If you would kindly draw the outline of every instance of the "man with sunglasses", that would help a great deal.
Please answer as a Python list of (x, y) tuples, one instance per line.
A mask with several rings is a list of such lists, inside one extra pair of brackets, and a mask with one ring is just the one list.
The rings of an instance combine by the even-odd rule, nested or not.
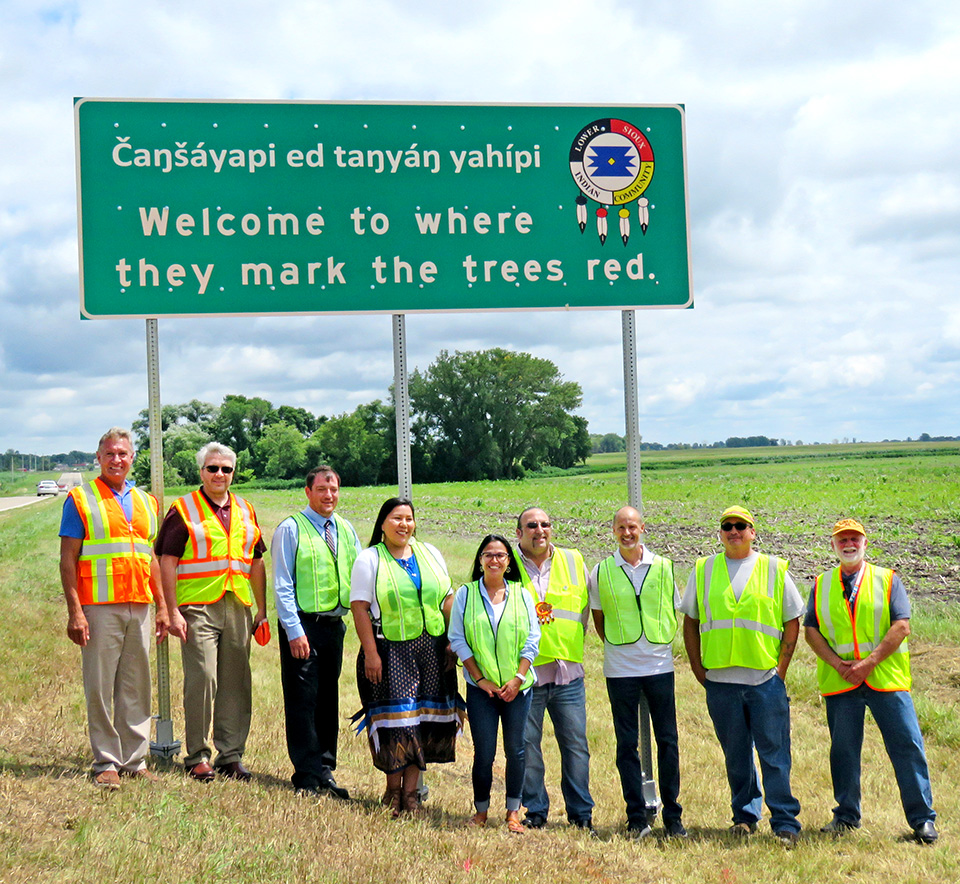
[[(252, 695), (249, 659), (251, 634), (266, 618), (264, 544), (253, 506), (230, 492), (237, 455), (228, 447), (211, 441), (196, 454), (203, 487), (175, 501), (165, 517), (156, 542), (164, 593), (170, 613), (169, 633), (182, 639), (183, 689), (186, 749), (185, 766), (191, 778), (208, 782), (218, 774), (245, 782), (252, 776), (242, 762), (251, 719)], [(212, 751), (209, 740), (211, 724), (217, 758), (211, 767)], [(256, 602), (256, 613), (251, 622), (251, 606)]]
[(340, 477), (332, 467), (323, 464), (308, 471), (305, 482), (306, 508), (282, 521), (273, 535), (271, 549), (274, 577), (274, 595), (279, 622), (280, 665), (285, 714), (287, 750), (294, 768), (292, 782), (296, 791), (312, 795), (327, 794), (342, 800), (350, 799), (348, 791), (337, 784), (332, 771), (336, 769), (339, 722), (339, 678), (341, 674), (345, 628), (343, 617), (349, 611), (350, 579), (353, 564), (362, 548), (354, 527), (334, 511), (339, 503)]
[(589, 751), (587, 739), (583, 655), (584, 633), (589, 619), (589, 602), (585, 564), (579, 550), (556, 547), (551, 543), (552, 525), (547, 513), (537, 506), (523, 511), (518, 518), (516, 532), (522, 582), (533, 598), (541, 628), (539, 654), (534, 662), (536, 681), (525, 732), (525, 775), (522, 798), (527, 813), (523, 824), (529, 828), (542, 828), (546, 824), (549, 808), (549, 798), (544, 781), (545, 767), (541, 748), (544, 713), (549, 712), (560, 751), (561, 761), (561, 787), (569, 824), (593, 832), (592, 811), (594, 803), (589, 790)]
[(645, 699), (656, 740), (658, 777), (663, 806), (662, 819), (666, 836), (682, 838), (688, 835), (681, 821), (682, 808), (679, 803), (680, 773), (672, 643), (677, 630), (676, 607), (679, 603), (672, 561), (653, 553), (644, 543), (645, 523), (636, 508), (626, 505), (616, 512), (611, 529), (619, 549), (595, 566), (589, 580), (590, 603), (595, 626), (604, 646), (604, 671), (616, 737), (616, 761), (626, 805), (628, 838), (645, 838), (651, 834), (643, 788), (644, 773), (638, 752), (640, 703)]
[(833, 526), (831, 545), (840, 565), (816, 578), (804, 621), (806, 640), (818, 657), (817, 668), (819, 688), (824, 698), (831, 741), (830, 764), (835, 800), (833, 818), (821, 831), (839, 836), (861, 826), (860, 777), (865, 709), (869, 707), (880, 731), (895, 774), (905, 815), (917, 842), (928, 844), (938, 840), (929, 773), (922, 736), (911, 696), (911, 673), (906, 639), (910, 632), (910, 603), (901, 580), (893, 571), (865, 562), (867, 540), (863, 526), (853, 519), (842, 519)]
[(744, 507), (731, 506), (721, 514), (719, 536), (725, 552), (697, 560), (681, 602), (684, 640), (692, 671), (706, 690), (707, 707), (725, 757), (733, 820), (730, 833), (745, 837), (756, 831), (762, 812), (761, 793), (752, 755), (755, 747), (759, 757), (765, 798), (774, 835), (789, 847), (798, 842), (801, 826), (797, 817), (801, 806), (792, 793), (790, 783), (791, 760), (789, 703), (784, 680), (795, 649), (804, 603), (788, 570), (788, 561), (756, 552), (751, 546), (756, 536), (753, 516)]

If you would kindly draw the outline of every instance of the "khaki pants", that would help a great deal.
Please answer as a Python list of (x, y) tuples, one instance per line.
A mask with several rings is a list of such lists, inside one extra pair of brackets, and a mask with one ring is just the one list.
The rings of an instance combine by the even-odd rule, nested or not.
[(89, 641), (82, 649), (82, 672), (94, 773), (110, 770), (132, 773), (145, 765), (144, 760), (148, 752), (151, 720), (151, 684), (149, 662), (149, 651), (152, 632), (151, 604), (109, 603), (82, 606), (90, 631)]
[(251, 609), (240, 602), (234, 593), (229, 591), (218, 601), (211, 604), (181, 606), (180, 611), (188, 624), (188, 637), (182, 648), (186, 753), (185, 763), (188, 767), (212, 758), (212, 749), (209, 742), (211, 722), (213, 726), (213, 745), (217, 752), (216, 765), (223, 765), (241, 761), (251, 721), (251, 674), (249, 660), (252, 623)]

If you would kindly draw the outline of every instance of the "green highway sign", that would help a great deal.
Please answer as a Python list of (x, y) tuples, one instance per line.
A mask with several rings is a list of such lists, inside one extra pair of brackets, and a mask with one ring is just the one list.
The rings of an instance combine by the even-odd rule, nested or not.
[(339, 313), (396, 313), (532, 309), (621, 309), (692, 306), (683, 106), (474, 105), (109, 99), (75, 99), (82, 317), (91, 318)]

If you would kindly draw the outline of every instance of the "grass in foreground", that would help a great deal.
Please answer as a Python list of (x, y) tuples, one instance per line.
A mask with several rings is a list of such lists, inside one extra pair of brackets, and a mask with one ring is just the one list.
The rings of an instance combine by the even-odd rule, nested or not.
[[(345, 720), (358, 706), (354, 674), (357, 641), (350, 629), (341, 684), (341, 734), (338, 778), (359, 800), (352, 805), (298, 799), (289, 788), (276, 644), (254, 650), (254, 721), (246, 760), (256, 773), (254, 784), (196, 784), (177, 771), (164, 773), (160, 785), (128, 784), (117, 794), (98, 793), (85, 775), (89, 763), (77, 650), (66, 638), (56, 567), (58, 505), (46, 503), (0, 516), (0, 585), (7, 622), (0, 645), (0, 797), (4, 804), (0, 881), (138, 882), (150, 879), (189, 882), (545, 881), (555, 882), (807, 881), (896, 882), (956, 880), (960, 875), (954, 840), (960, 802), (951, 786), (960, 776), (957, 727), (959, 631), (953, 602), (916, 605), (913, 645), (917, 702), (925, 730), (942, 838), (927, 849), (908, 842), (893, 778), (875, 727), (869, 725), (864, 753), (864, 830), (837, 842), (816, 833), (833, 807), (827, 761), (828, 737), (809, 650), (800, 648), (788, 679), (793, 702), (794, 789), (803, 806), (804, 841), (790, 853), (773, 841), (767, 825), (746, 845), (728, 839), (729, 805), (721, 758), (701, 692), (677, 646), (677, 681), (685, 821), (692, 837), (687, 843), (632, 843), (621, 838), (625, 822), (598, 639), (588, 634), (588, 712), (595, 818), (602, 840), (592, 840), (564, 826), (555, 741), (546, 736), (548, 783), (554, 803), (550, 826), (542, 832), (510, 837), (502, 827), (468, 833), (460, 827), (471, 813), (469, 734), (460, 740), (456, 764), (432, 767), (425, 820), (393, 822), (376, 806), (383, 779), (371, 766), (365, 739), (352, 735)], [(626, 494), (623, 476), (416, 488), (421, 534), (441, 547), (455, 576), (463, 577), (477, 538), (485, 529), (508, 529), (518, 509), (532, 500), (546, 501), (558, 521), (558, 541), (579, 544), (592, 562), (609, 547), (606, 520)], [(669, 537), (691, 563), (696, 543), (713, 552), (707, 529), (724, 491), (780, 487), (779, 539), (785, 553), (818, 562), (815, 544), (829, 511), (816, 482), (789, 481), (746, 468), (725, 469), (725, 476), (679, 474), (670, 486), (644, 481), (652, 547)], [(917, 489), (951, 481), (944, 475), (933, 481), (921, 470), (897, 473), (898, 496), (911, 504), (886, 511), (899, 521), (937, 518), (916, 502), (940, 494)], [(393, 489), (344, 489), (342, 510), (366, 533), (377, 505)], [(268, 535), (282, 517), (301, 505), (301, 492), (251, 492)], [(172, 650), (175, 732), (182, 737), (179, 650)], [(859, 485), (842, 465), (829, 465), (847, 492)], [(495, 769), (494, 811), (503, 799), (502, 766)], [(770, 524), (773, 506), (754, 506)], [(811, 519), (797, 526), (800, 511)]]

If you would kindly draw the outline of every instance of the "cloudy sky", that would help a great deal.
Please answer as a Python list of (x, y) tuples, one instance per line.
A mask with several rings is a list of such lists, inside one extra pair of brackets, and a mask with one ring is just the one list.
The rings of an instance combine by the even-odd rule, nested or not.
[[(904, 3), (731, 0), (573, 3), (562, 0), (454, 3), (429, 0), (287, 0), (278, 4), (197, 0), (132, 4), (118, 0), (0, 0), (0, 448), (46, 453), (92, 446), (107, 425), (129, 425), (147, 402), (144, 320), (79, 320), (73, 97), (98, 97), (637, 104), (685, 104), (695, 309), (638, 311), (641, 432), (646, 440), (700, 442), (756, 434), (808, 442), (847, 437), (868, 440), (959, 434), (960, 281), (960, 7), (949, 0)], [(162, 401), (220, 400), (239, 392), (332, 415), (386, 395), (393, 373), (390, 317), (385, 315), (160, 320)], [(555, 360), (565, 377), (581, 384), (591, 432), (623, 432), (621, 320), (617, 311), (576, 313), (411, 315), (406, 319), (410, 365), (425, 368), (441, 349), (516, 348)]]

